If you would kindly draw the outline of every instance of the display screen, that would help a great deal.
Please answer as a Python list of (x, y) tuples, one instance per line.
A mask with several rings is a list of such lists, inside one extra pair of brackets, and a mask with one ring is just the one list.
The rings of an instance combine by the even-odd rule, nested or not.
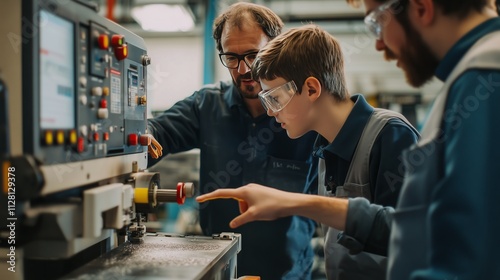
[(73, 23), (59, 17), (46, 11), (41, 11), (40, 14), (40, 75), (40, 103), (41, 121), (40, 125), (41, 129), (70, 129), (75, 127), (75, 88), (74, 29)]

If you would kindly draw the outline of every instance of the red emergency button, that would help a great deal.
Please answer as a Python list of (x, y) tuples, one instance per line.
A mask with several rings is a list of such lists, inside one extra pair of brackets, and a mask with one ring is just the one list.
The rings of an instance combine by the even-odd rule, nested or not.
[(84, 150), (84, 138), (82, 137), (78, 137), (77, 142), (77, 151), (78, 153), (82, 153)]
[(130, 146), (134, 146), (138, 145), (138, 135), (136, 134), (129, 134), (128, 137), (128, 145)]
[(98, 45), (100, 49), (104, 49), (104, 50), (108, 49), (109, 45), (109, 38), (107, 34), (100, 34), (98, 38)]
[(105, 99), (101, 99), (100, 102), (99, 106), (101, 107), (99, 108), (107, 108), (107, 100)]
[(123, 35), (115, 34), (113, 36), (112, 34), (111, 44), (113, 47), (117, 47), (123, 45), (125, 42), (124, 37)]
[(125, 44), (114, 48), (115, 52), (115, 55), (118, 60), (122, 60), (126, 58), (128, 55), (128, 46)]

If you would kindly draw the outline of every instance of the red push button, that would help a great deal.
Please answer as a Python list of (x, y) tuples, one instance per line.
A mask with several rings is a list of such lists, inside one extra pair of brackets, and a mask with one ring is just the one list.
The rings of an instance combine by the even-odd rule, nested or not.
[(128, 46), (125, 44), (114, 48), (115, 52), (115, 55), (118, 60), (122, 60), (126, 58), (128, 55)]
[(107, 100), (105, 99), (101, 99), (100, 102), (100, 106), (99, 104), (100, 108), (107, 108)]
[(99, 134), (96, 132), (94, 132), (93, 137), (94, 141), (99, 141)]
[(82, 153), (84, 150), (84, 138), (82, 137), (78, 137), (77, 142), (77, 151), (78, 153)]
[(109, 45), (109, 38), (107, 34), (100, 34), (98, 38), (98, 45), (100, 49), (104, 49), (104, 50), (108, 49)]
[(104, 132), (103, 135), (103, 139), (104, 141), (108, 141), (109, 139), (109, 133), (108, 132)]
[(130, 146), (134, 146), (138, 145), (138, 135), (136, 134), (129, 134), (128, 137), (128, 145)]
[(149, 146), (151, 143), (151, 138), (148, 137), (148, 135), (141, 135), (139, 139), (139, 142), (141, 146)]
[(113, 36), (112, 34), (111, 44), (113, 47), (117, 47), (123, 45), (125, 43), (124, 36), (125, 35), (114, 34)]

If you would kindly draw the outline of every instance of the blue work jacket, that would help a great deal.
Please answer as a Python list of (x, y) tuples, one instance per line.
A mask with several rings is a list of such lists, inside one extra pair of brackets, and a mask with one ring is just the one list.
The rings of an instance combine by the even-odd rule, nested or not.
[(368, 200), (357, 198), (350, 200), (343, 245), (355, 253), (363, 250), (386, 255), (389, 246), (390, 279), (403, 279), (393, 275), (407, 275), (404, 279), (417, 280), (429, 279), (500, 279), (500, 257), (498, 253), (500, 225), (498, 217), (500, 213), (500, 190), (495, 178), (499, 170), (500, 116), (498, 109), (500, 102), (500, 62), (493, 66), (468, 68), (455, 79), (449, 77), (462, 59), (476, 43), (481, 46), (484, 37), (491, 36), (500, 37), (500, 18), (493, 18), (477, 26), (464, 36), (448, 51), (436, 70), (436, 76), (443, 81), (452, 80), (445, 100), (437, 138), (410, 150), (405, 154), (411, 175), (406, 180), (396, 209), (369, 204)]

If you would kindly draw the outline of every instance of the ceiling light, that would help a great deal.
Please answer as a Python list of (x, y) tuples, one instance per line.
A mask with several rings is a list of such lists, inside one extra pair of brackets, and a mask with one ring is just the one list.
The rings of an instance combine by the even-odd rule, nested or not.
[(131, 14), (135, 21), (137, 21), (142, 28), (147, 31), (167, 32), (188, 31), (194, 27), (194, 21), (192, 12), (185, 5), (175, 4), (171, 5), (165, 4), (151, 4), (149, 5), (139, 6), (132, 8)]

